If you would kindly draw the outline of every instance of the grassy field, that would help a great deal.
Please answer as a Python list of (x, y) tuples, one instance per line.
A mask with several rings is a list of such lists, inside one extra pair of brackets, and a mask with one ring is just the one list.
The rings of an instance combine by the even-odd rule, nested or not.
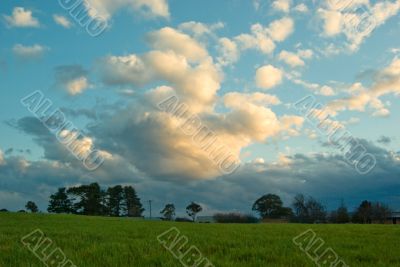
[(0, 217), (0, 266), (9, 267), (45, 266), (29, 249), (22, 244), (21, 238), (38, 228), (58, 246), (77, 267), (90, 266), (137, 266), (141, 267), (162, 266), (182, 266), (177, 259), (158, 242), (157, 236), (174, 226), (189, 239), (189, 245), (195, 246), (216, 266), (317, 266), (292, 242), (293, 238), (308, 229), (313, 229), (317, 235), (325, 241), (325, 247), (331, 247), (349, 266), (400, 266), (400, 226), (392, 225), (320, 225), (272, 224), (240, 225), (179, 223), (141, 221), (127, 219), (58, 215), (2, 213)]

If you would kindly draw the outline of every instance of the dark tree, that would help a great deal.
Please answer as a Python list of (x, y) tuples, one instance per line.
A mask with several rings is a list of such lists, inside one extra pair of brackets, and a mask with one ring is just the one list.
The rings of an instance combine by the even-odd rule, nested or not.
[(67, 193), (73, 196), (73, 209), (74, 213), (86, 215), (105, 215), (104, 196), (105, 194), (97, 183), (93, 183), (89, 185), (83, 185), (76, 187), (68, 188)]
[(350, 218), (347, 207), (345, 205), (343, 200), (340, 205), (336, 212), (336, 223), (337, 223), (341, 224), (350, 222)]
[(392, 212), (390, 208), (385, 204), (383, 203), (377, 202), (372, 204), (372, 219), (377, 222), (382, 223), (386, 223), (384, 222), (388, 219)]
[(36, 213), (38, 212), (38, 208), (36, 204), (32, 201), (28, 201), (25, 206), (25, 208), (29, 211), (31, 211), (31, 213)]
[(200, 212), (202, 211), (202, 207), (198, 204), (194, 202), (191, 202), (186, 208), (186, 212), (192, 219), (194, 223), (196, 220), (196, 215)]
[(125, 215), (129, 217), (142, 217), (142, 214), (144, 210), (140, 201), (140, 199), (137, 195), (136, 191), (135, 190), (132, 186), (125, 186), (123, 189), (124, 193), (123, 195), (124, 199), (123, 200), (124, 205)]
[(307, 200), (301, 193), (294, 198), (292, 205), (294, 209), (294, 216), (293, 221), (303, 223), (308, 223), (325, 222), (327, 214), (324, 206), (314, 198), (310, 197)]
[(122, 207), (124, 196), (124, 191), (121, 185), (118, 185), (113, 187), (109, 187), (107, 191), (107, 198), (108, 196), (107, 203), (107, 210), (109, 215), (112, 216), (118, 217), (121, 215)]
[(59, 188), (57, 192), (49, 197), (51, 198), (50, 199), (48, 209), (47, 209), (49, 213), (71, 213), (72, 211), (72, 203), (68, 196), (66, 192), (66, 188)]
[(165, 220), (172, 221), (174, 216), (175, 216), (175, 208), (174, 204), (166, 204), (166, 205), (162, 211), (159, 213), (163, 214)]
[(303, 194), (299, 194), (295, 196), (295, 197), (292, 204), (294, 211), (294, 216), (296, 220), (296, 221), (301, 222), (306, 220), (307, 217), (308, 219), (308, 213), (306, 205), (306, 201), (305, 198)]
[(369, 201), (365, 200), (360, 204), (360, 205), (355, 212), (353, 216), (353, 222), (357, 223), (368, 224), (373, 223), (371, 222), (378, 223), (385, 223), (385, 222), (389, 217), (391, 213), (391, 209), (386, 205), (382, 203), (378, 202), (373, 203)]
[(319, 202), (315, 199), (311, 197), (310, 196), (306, 203), (307, 212), (309, 217), (308, 218), (308, 222), (313, 223), (319, 222), (319, 223), (327, 221), (326, 220), (327, 213), (325, 208), (322, 203)]
[(283, 207), (283, 203), (281, 199), (278, 195), (272, 194), (267, 194), (256, 200), (252, 207), (252, 211), (257, 211), (262, 218), (279, 218), (287, 216), (289, 216), (292, 212), (290, 208)]
[(368, 224), (372, 223), (372, 203), (366, 200), (364, 200), (357, 209), (353, 216), (353, 222), (357, 223)]

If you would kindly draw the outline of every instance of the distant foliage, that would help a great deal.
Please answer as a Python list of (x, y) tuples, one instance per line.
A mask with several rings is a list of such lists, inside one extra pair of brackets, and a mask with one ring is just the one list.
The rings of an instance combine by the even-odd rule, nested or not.
[(163, 220), (165, 220), (172, 221), (174, 216), (175, 216), (175, 208), (174, 204), (166, 204), (166, 205), (162, 211), (160, 213), (164, 215)]
[(390, 217), (392, 211), (391, 210), (387, 205), (379, 202), (372, 203), (372, 202), (365, 200), (359, 205), (359, 206), (353, 215), (352, 220), (353, 223), (369, 224), (374, 223), (384, 223), (388, 217)]
[(100, 187), (98, 183), (94, 183), (87, 185), (83, 185), (67, 188), (59, 188), (57, 192), (51, 195), (49, 201), (48, 212), (53, 213), (70, 213), (84, 215), (95, 215), (121, 217), (119, 216), (134, 217), (141, 217), (144, 210), (135, 190), (132, 186), (125, 186), (117, 185), (104, 190)]
[(292, 205), (294, 212), (292, 219), (293, 222), (304, 223), (322, 223), (326, 222), (327, 218), (327, 212), (324, 206), (310, 195), (307, 199), (304, 195), (300, 194), (294, 198)]
[(236, 213), (217, 213), (213, 215), (214, 220), (218, 223), (258, 223), (259, 221), (259, 219), (253, 215)]
[(202, 211), (202, 207), (198, 204), (194, 202), (192, 202), (186, 207), (186, 211), (188, 215), (192, 218), (193, 222), (197, 221), (196, 220), (196, 217), (198, 213)]
[(38, 212), (38, 208), (36, 204), (34, 204), (36, 203), (32, 201), (28, 201), (25, 206), (26, 209), (32, 213), (36, 213)]
[(267, 194), (256, 200), (252, 207), (252, 211), (257, 211), (259, 214), (263, 219), (268, 218), (274, 218), (274, 219), (287, 217), (292, 215), (292, 211), (290, 208), (284, 207), (281, 199), (278, 195), (272, 194)]

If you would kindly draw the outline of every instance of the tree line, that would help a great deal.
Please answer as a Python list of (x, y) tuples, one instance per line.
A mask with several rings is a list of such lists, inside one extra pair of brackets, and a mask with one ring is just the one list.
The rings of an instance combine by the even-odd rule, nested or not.
[[(343, 200), (336, 210), (328, 212), (325, 206), (315, 198), (301, 194), (296, 195), (293, 199), (290, 207), (285, 207), (280, 197), (275, 194), (265, 194), (256, 200), (252, 206), (252, 211), (258, 213), (260, 219), (267, 221), (276, 219), (296, 223), (360, 223), (364, 224), (375, 223), (384, 223), (390, 216), (392, 212), (388, 205), (380, 202), (372, 202), (365, 200), (352, 212), (349, 212)], [(109, 187), (105, 190), (100, 187), (98, 183), (92, 183), (88, 185), (83, 185), (66, 188), (58, 188), (57, 192), (50, 196), (49, 203), (47, 210), (50, 213), (61, 213), (85, 215), (99, 216), (128, 217), (143, 217), (142, 213), (145, 209), (143, 207), (135, 189), (131, 186), (124, 186), (118, 185)], [(175, 205), (169, 202), (160, 212), (162, 220), (190, 221), (195, 222), (198, 213), (202, 211), (201, 205), (192, 201), (186, 208), (186, 213), (191, 219), (175, 217), (176, 213)], [(216, 213), (213, 217), (216, 222), (229, 223), (254, 223), (260, 220), (251, 214), (231, 213)], [(25, 208), (33, 213), (38, 212), (38, 208), (33, 201), (28, 201)], [(0, 211), (8, 211), (4, 209)]]
[(267, 194), (256, 200), (253, 205), (252, 210), (257, 212), (262, 219), (285, 219), (291, 222), (300, 223), (351, 223), (349, 222), (366, 224), (373, 223), (384, 223), (392, 213), (391, 209), (386, 204), (379, 202), (371, 202), (366, 200), (362, 201), (358, 208), (356, 208), (353, 212), (349, 212), (343, 201), (337, 209), (329, 213), (323, 204), (311, 196), (305, 197), (302, 193), (295, 196), (292, 202), (292, 208), (283, 206), (283, 202), (279, 196), (274, 194)]
[(50, 196), (49, 204), (47, 210), (50, 213), (67, 213), (84, 215), (103, 216), (109, 216), (118, 217), (122, 216), (129, 217), (141, 217), (144, 210), (135, 190), (132, 186), (125, 186), (117, 185), (112, 187), (108, 187), (107, 190), (103, 190), (98, 183), (93, 183), (88, 185), (83, 185), (67, 188), (58, 188), (58, 191)]

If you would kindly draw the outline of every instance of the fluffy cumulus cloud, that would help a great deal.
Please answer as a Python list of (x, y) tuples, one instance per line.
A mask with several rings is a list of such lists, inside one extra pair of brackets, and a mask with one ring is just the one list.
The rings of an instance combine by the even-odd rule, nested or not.
[(272, 4), (273, 9), (287, 13), (289, 12), (291, 7), (292, 1), (290, 0), (275, 0)]
[[(235, 158), (239, 158), (242, 149), (255, 142), (262, 142), (267, 139), (283, 135), (301, 126), (303, 121), (295, 116), (277, 116), (271, 107), (280, 104), (280, 100), (275, 96), (261, 93), (246, 94), (237, 92), (231, 92), (221, 96), (222, 102), (217, 100), (223, 77), (218, 66), (222, 61), (218, 58), (216, 63), (202, 42), (180, 30), (167, 27), (148, 34), (147, 41), (152, 50), (143, 54), (133, 54), (122, 56), (109, 56), (101, 60), (97, 67), (104, 83), (110, 86), (131, 86), (137, 90), (147, 87), (155, 82), (162, 85), (144, 92), (140, 98), (135, 100), (122, 109), (112, 113), (103, 115), (104, 122), (102, 127), (91, 129), (101, 147), (113, 154), (119, 154), (130, 161), (141, 171), (152, 177), (165, 180), (182, 179), (210, 179), (218, 176), (220, 171), (210, 155), (200, 144), (193, 141), (193, 136), (183, 130), (196, 120), (199, 130), (197, 138), (203, 134), (217, 137), (220, 142)], [(264, 73), (263, 86), (278, 82), (276, 75), (283, 76), (281, 72), (271, 66)], [(220, 40), (230, 51), (226, 57), (232, 59), (236, 53), (236, 45), (226, 38)], [(156, 108), (158, 104), (175, 95), (178, 100), (169, 105), (170, 112)], [(217, 112), (221, 106), (226, 112)], [(194, 120), (191, 116), (197, 116)], [(216, 148), (211, 146), (210, 150)]]
[(28, 10), (23, 7), (15, 7), (13, 10), (12, 15), (8, 16), (9, 15), (3, 15), (5, 20), (10, 27), (39, 27), (40, 25), (39, 21), (37, 18), (33, 17), (32, 12), (31, 10)]
[(282, 83), (283, 79), (283, 71), (271, 65), (267, 65), (257, 69), (255, 78), (257, 87), (259, 88), (266, 89), (270, 89)]
[(218, 61), (221, 65), (225, 66), (226, 65), (230, 65), (234, 63), (238, 60), (240, 56), (240, 52), (237, 43), (228, 38), (224, 37), (225, 38), (220, 38), (219, 41), (218, 48), (220, 56), (218, 57)]
[(284, 62), (288, 65), (292, 67), (297, 67), (306, 65), (305, 64), (304, 59), (308, 59), (312, 58), (313, 54), (313, 51), (309, 49), (305, 50), (300, 50), (296, 53), (290, 52), (285, 50), (281, 51), (278, 57), (278, 59)]
[(170, 14), (168, 4), (166, 0), (84, 0), (84, 3), (88, 11), (89, 16), (97, 19), (108, 20), (119, 10), (125, 8), (129, 8), (137, 12), (142, 13), (145, 17), (152, 18), (160, 17), (163, 18), (169, 18)]
[(330, 37), (334, 37), (342, 34), (347, 40), (347, 45), (343, 48), (350, 51), (357, 51), (365, 39), (371, 35), (374, 30), (385, 23), (389, 19), (397, 14), (400, 9), (400, 2), (396, 1), (388, 0), (371, 3), (367, 0), (351, 1), (325, 1), (317, 11), (318, 16), (323, 22), (323, 35)]
[(49, 50), (50, 49), (45, 46), (44, 46), (37, 44), (29, 46), (30, 45), (27, 45), (17, 44), (13, 46), (12, 50), (15, 56), (16, 56), (21, 59), (35, 59), (39, 58), (43, 56), (45, 52)]
[(272, 22), (266, 27), (258, 23), (251, 26), (251, 33), (244, 33), (237, 36), (233, 38), (236, 43), (241, 51), (251, 49), (255, 49), (265, 54), (271, 54), (275, 50), (276, 46), (276, 42), (282, 42), (288, 38), (292, 34), (294, 30), (294, 20), (288, 17), (284, 17), (284, 18), (276, 20)]

